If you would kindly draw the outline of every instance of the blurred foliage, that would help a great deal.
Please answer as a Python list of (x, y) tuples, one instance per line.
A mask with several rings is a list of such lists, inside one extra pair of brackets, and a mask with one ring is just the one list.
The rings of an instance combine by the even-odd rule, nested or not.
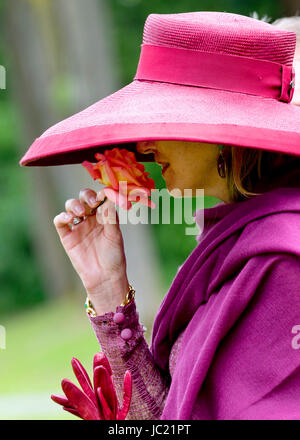
[[(85, 309), (81, 301), (71, 294), (39, 306), (13, 316), (3, 317), (1, 324), (5, 326), (7, 335), (6, 344), (6, 350), (0, 350), (1, 375), (0, 380), (0, 419), (14, 418), (21, 419), (44, 419), (48, 418), (63, 419), (77, 419), (67, 413), (50, 399), (51, 394), (62, 394), (61, 381), (65, 377), (77, 384), (77, 380), (72, 370), (71, 361), (72, 357), (76, 357), (84, 366), (91, 378), (93, 356), (99, 349), (99, 345), (91, 327), (87, 325)], [(35, 399), (42, 391), (43, 395), (42, 407), (38, 408), (33, 404)], [(1, 411), (1, 402), (4, 407)]]
[(18, 131), (19, 123), (16, 110), (8, 89), (0, 91), (0, 179), (0, 198), (1, 202), (0, 215), (0, 229), (1, 233), (0, 250), (0, 284), (1, 288), (0, 301), (0, 315), (10, 312), (15, 312), (22, 308), (31, 306), (44, 300), (45, 296), (41, 281), (39, 269), (35, 257), (27, 226), (30, 219), (30, 213), (26, 202), (29, 198), (28, 180), (24, 174), (19, 172), (18, 164), (19, 158), (17, 144), (20, 135)]
[(149, 1), (143, 0), (108, 0), (113, 16), (115, 23), (114, 30), (115, 38), (115, 42), (119, 49), (119, 56), (122, 72), (123, 86), (132, 81), (137, 67), (139, 56), (139, 49), (142, 42), (142, 38), (144, 23), (148, 15), (152, 13), (164, 14), (175, 13), (181, 13), (197, 11), (218, 11), (246, 15), (250, 16), (255, 11), (260, 18), (267, 16), (273, 21), (282, 16), (284, 8), (283, 3), (277, 0), (175, 0), (153, 0)]
[[(30, 210), (27, 202), (30, 196), (27, 179), (25, 173), (21, 173), (18, 164), (20, 157), (20, 151), (17, 146), (21, 139), (20, 128), (21, 118), (15, 105), (8, 74), (6, 90), (0, 90), (0, 194), (1, 198), (0, 219), (1, 240), (0, 245), (0, 284), (1, 288), (0, 303), (0, 314), (17, 310), (24, 307), (28, 307), (45, 299), (37, 262), (29, 235)], [(239, 13), (248, 15), (255, 11), (261, 16), (266, 14), (274, 20), (283, 14), (281, 3), (273, 0), (216, 0), (212, 1), (180, 0), (165, 1), (157, 0), (106, 0), (110, 7), (114, 23), (113, 34), (119, 58), (121, 73), (122, 85), (131, 82), (134, 75), (138, 61), (144, 23), (148, 13), (175, 13), (202, 10), (216, 10)], [(166, 283), (170, 283), (178, 267), (185, 259), (196, 244), (194, 236), (184, 236), (184, 225), (170, 225), (153, 225), (162, 260), (162, 264), (165, 274), (164, 278)], [(64, 107), (69, 99), (69, 95), (72, 91), (72, 85), (66, 86), (65, 77), (55, 97), (58, 106)], [(9, 73), (10, 55), (1, 37), (0, 42), (0, 64), (5, 66)], [(160, 188), (164, 183), (160, 174), (160, 168), (150, 163), (147, 168), (154, 176)], [(3, 6), (4, 2), (0, 2), (0, 28), (3, 29), (4, 21)], [(206, 206), (214, 204), (215, 200), (207, 198)]]
[[(20, 116), (14, 102), (9, 75), (9, 65), (10, 57), (9, 52), (4, 46), (4, 39), (0, 37), (0, 64), (6, 68), (6, 89), (0, 89), (0, 198), (1, 202), (0, 209), (0, 229), (1, 233), (0, 250), (0, 284), (1, 288), (0, 301), (0, 316), (8, 312), (14, 312), (45, 300), (45, 296), (41, 281), (39, 269), (35, 257), (27, 227), (30, 217), (30, 213), (26, 202), (29, 198), (28, 180), (24, 174), (20, 172), (18, 164), (19, 156), (18, 144), (21, 138), (20, 127)], [(0, 2), (0, 28), (3, 29), (4, 23), (4, 2)]]

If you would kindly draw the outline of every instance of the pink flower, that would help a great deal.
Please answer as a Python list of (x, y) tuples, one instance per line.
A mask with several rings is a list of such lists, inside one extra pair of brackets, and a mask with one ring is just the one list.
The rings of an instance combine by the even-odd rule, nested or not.
[(125, 371), (123, 386), (123, 406), (120, 408), (112, 379), (112, 371), (106, 356), (102, 353), (96, 353), (94, 357), (93, 366), (93, 386), (86, 371), (82, 365), (76, 358), (72, 358), (72, 364), (73, 370), (82, 389), (82, 390), (67, 379), (63, 379), (61, 383), (65, 396), (51, 395), (51, 399), (55, 402), (63, 406), (63, 409), (82, 419), (89, 420), (124, 420), (128, 413), (131, 400), (132, 390), (132, 380), (130, 371)]
[(124, 209), (130, 209), (132, 205), (131, 201), (136, 201), (155, 209), (155, 204), (150, 200), (151, 190), (155, 189), (155, 181), (149, 177), (149, 173), (145, 171), (144, 165), (137, 162), (134, 153), (124, 149), (115, 148), (111, 150), (105, 150), (104, 154), (96, 153), (95, 158), (99, 161), (95, 164), (88, 161), (83, 161), (82, 164), (87, 170), (93, 179), (107, 186), (104, 190), (106, 197)]

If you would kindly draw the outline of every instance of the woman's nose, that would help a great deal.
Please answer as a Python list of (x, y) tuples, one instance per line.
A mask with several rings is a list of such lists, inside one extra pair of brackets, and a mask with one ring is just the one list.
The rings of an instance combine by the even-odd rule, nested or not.
[(142, 154), (146, 154), (153, 153), (155, 150), (155, 141), (143, 141), (137, 143), (137, 151)]

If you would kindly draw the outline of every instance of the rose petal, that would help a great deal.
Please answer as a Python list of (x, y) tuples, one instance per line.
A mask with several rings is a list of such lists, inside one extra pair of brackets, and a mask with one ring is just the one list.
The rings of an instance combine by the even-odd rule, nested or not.
[(117, 190), (119, 186), (118, 181), (115, 176), (113, 171), (108, 162), (105, 162), (104, 165), (105, 169), (108, 179), (109, 183), (105, 183), (108, 184), (110, 184), (113, 188)]
[(126, 195), (121, 194), (121, 193), (110, 188), (107, 187), (103, 189), (103, 191), (107, 198), (122, 208), (126, 210), (130, 209), (132, 205), (128, 200), (126, 196)]
[(110, 163), (112, 166), (116, 166), (127, 167), (128, 165), (128, 164), (125, 160), (121, 159), (123, 158), (119, 159), (115, 157), (110, 157), (106, 159), (110, 162)]
[(145, 172), (145, 168), (143, 164), (137, 162), (135, 166), (140, 170), (146, 174)]
[(148, 201), (148, 205), (146, 205), (152, 209), (155, 209), (156, 207), (155, 203), (151, 200), (149, 198)]
[(105, 156), (104, 155), (100, 153), (96, 153), (95, 156), (96, 160), (100, 161), (105, 160)]
[(133, 188), (135, 189), (131, 190), (129, 195), (128, 196), (128, 200), (135, 202), (141, 203), (144, 205), (149, 207), (153, 209), (156, 207), (155, 203), (150, 200), (149, 200), (148, 196), (149, 190), (145, 188)]
[(148, 188), (151, 189), (155, 189), (155, 181), (151, 178), (147, 177), (147, 181), (146, 183)]
[(133, 175), (140, 181), (144, 180), (144, 171), (139, 169), (137, 166), (131, 167), (130, 166), (130, 170)]
[[(141, 186), (138, 180), (137, 180), (135, 176), (130, 173), (130, 169), (126, 169), (125, 167), (121, 168), (121, 167), (117, 169), (116, 167), (116, 173), (118, 176), (119, 180), (127, 180), (129, 183), (133, 183), (137, 185), (137, 186)], [(119, 174), (120, 176), (122, 178), (119, 178)]]
[(105, 162), (101, 165), (99, 165), (99, 166), (101, 173), (102, 178), (101, 181), (104, 185), (111, 186), (111, 182), (107, 173), (107, 168), (106, 170)]
[(138, 197), (148, 198), (148, 197), (150, 194), (150, 192), (148, 188), (142, 187), (135, 187), (131, 189), (128, 192), (128, 199), (131, 201), (135, 201), (135, 198)]
[(150, 190), (148, 188), (141, 186), (137, 186), (134, 184), (128, 183), (127, 186), (127, 192), (129, 195), (132, 190), (136, 190), (137, 188), (137, 190), (141, 188), (141, 189), (146, 191), (149, 196), (150, 194)]
[(94, 180), (99, 179), (101, 179), (101, 174), (99, 170), (97, 168), (96, 170), (94, 166), (91, 162), (87, 161), (84, 161), (83, 160), (82, 165), (89, 173)]

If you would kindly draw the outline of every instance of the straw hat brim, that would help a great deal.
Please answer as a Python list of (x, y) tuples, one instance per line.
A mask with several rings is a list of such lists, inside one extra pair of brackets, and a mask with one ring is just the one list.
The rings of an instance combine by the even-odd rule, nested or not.
[(146, 140), (177, 140), (223, 144), (261, 149), (300, 156), (300, 107), (270, 98), (228, 91), (158, 82), (136, 80), (123, 88), (83, 110), (51, 127), (36, 139), (19, 163), (22, 166), (49, 166), (82, 163), (85, 159), (95, 163), (94, 153), (117, 146), (121, 146), (135, 152), (138, 161), (146, 162), (154, 160), (152, 155), (142, 155), (136, 152), (136, 142)]

